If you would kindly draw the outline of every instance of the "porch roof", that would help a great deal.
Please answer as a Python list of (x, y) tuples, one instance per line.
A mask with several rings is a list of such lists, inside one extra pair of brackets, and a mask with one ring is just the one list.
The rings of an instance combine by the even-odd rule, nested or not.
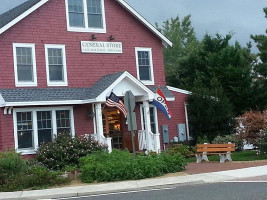
[[(103, 76), (102, 78), (91, 87), (85, 88), (28, 88), (4, 89), (0, 89), (0, 107), (17, 106), (23, 106), (60, 105), (83, 104), (96, 102), (96, 98), (101, 94), (124, 74), (126, 73), (128, 74), (130, 73), (126, 72), (120, 72)], [(165, 87), (160, 87), (166, 98), (172, 100), (174, 97), (170, 91)], [(157, 87), (155, 86), (148, 86), (147, 88), (153, 92), (155, 92)]]

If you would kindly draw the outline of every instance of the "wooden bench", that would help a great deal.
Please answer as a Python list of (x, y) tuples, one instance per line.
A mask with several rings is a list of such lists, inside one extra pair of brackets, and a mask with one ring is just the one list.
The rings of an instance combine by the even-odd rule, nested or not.
[(209, 155), (218, 154), (220, 157), (220, 163), (224, 163), (226, 161), (224, 160), (232, 161), (231, 154), (231, 152), (235, 151), (235, 144), (233, 143), (230, 143), (226, 144), (198, 144), (196, 145), (197, 149), (197, 153), (195, 154), (196, 158), (196, 162), (199, 163), (203, 160), (208, 161), (209, 161), (207, 155)]

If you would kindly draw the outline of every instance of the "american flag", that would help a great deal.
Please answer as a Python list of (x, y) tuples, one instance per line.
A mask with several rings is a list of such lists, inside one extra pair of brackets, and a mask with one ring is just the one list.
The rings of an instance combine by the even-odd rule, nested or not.
[(126, 119), (127, 116), (127, 110), (125, 106), (121, 100), (119, 100), (119, 99), (112, 91), (106, 102), (106, 105), (110, 107), (117, 107), (124, 115)]

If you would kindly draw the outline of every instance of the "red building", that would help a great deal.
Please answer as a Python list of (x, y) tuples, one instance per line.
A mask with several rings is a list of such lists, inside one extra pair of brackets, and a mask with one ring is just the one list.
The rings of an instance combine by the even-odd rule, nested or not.
[[(188, 131), (185, 100), (189, 92), (166, 86), (165, 80), (163, 54), (163, 48), (173, 44), (123, 0), (28, 0), (28, 1), (0, 16), (0, 150), (14, 148), (23, 154), (34, 154), (39, 145), (52, 140), (58, 133), (63, 131), (68, 132), (72, 135), (93, 134), (96, 139), (112, 148), (127, 148), (131, 150), (131, 135), (127, 128), (126, 121), (122, 113), (115, 109), (104, 105), (112, 90), (121, 100), (129, 89), (135, 96), (138, 133), (136, 137), (136, 148), (158, 151), (163, 148), (163, 143), (172, 140), (175, 136), (182, 140), (188, 139), (189, 135)], [(169, 107), (173, 114), (171, 120), (167, 120), (163, 113), (150, 104), (157, 88), (161, 88), (168, 101)]]

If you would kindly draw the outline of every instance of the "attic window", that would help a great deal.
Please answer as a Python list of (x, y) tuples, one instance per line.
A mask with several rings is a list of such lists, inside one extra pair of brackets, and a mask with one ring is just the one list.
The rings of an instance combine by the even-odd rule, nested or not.
[(66, 0), (67, 19), (68, 27), (68, 31), (86, 32), (90, 32), (105, 33), (106, 31), (105, 19), (104, 4), (104, 0)]

